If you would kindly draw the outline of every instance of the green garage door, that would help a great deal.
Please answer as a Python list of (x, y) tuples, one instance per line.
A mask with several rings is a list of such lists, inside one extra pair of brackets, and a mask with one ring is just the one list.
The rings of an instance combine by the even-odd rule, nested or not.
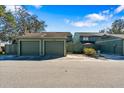
[(35, 56), (39, 55), (39, 41), (21, 41), (20, 47), (21, 45), (20, 49), (22, 49), (20, 51), (21, 55), (30, 55)]
[(45, 55), (51, 55), (64, 56), (64, 41), (45, 41)]

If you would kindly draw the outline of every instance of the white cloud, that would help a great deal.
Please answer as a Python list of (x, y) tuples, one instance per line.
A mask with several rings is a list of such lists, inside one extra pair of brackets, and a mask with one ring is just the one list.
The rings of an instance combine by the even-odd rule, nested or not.
[(68, 20), (70, 19), (64, 19), (65, 23), (67, 23), (76, 27), (91, 27), (96, 26), (100, 23), (103, 24), (100, 22), (104, 22), (103, 21), (107, 22), (107, 20), (113, 17), (113, 15), (109, 9), (107, 10), (102, 11), (98, 13), (96, 13), (88, 14), (81, 19), (78, 19), (78, 21)]
[(78, 22), (72, 22), (71, 25), (78, 27), (87, 27), (96, 26), (97, 24), (98, 23), (92, 22), (84, 21), (86, 22), (80, 21), (76, 21)]
[(94, 21), (98, 21), (105, 20), (105, 16), (104, 16), (100, 14), (92, 13), (94, 14), (90, 14), (86, 16), (84, 16), (90, 20)]
[(119, 6), (119, 7), (115, 9), (115, 13), (121, 13), (119, 12), (124, 11), (124, 5), (123, 5)]
[(39, 9), (44, 6), (40, 5), (33, 5), (35, 8)]
[(101, 12), (104, 14), (109, 14), (110, 10), (105, 10)]
[(7, 11), (11, 11), (14, 12), (14, 11), (22, 8), (22, 6), (18, 5), (6, 5), (6, 9)]

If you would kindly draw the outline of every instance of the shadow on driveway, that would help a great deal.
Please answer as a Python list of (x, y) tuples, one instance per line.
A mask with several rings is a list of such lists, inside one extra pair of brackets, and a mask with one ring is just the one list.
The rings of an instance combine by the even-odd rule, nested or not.
[(52, 55), (48, 56), (24, 56), (10, 55), (1, 55), (0, 58), (0, 60), (30, 60), (30, 61), (34, 60), (38, 61), (43, 60), (47, 60), (54, 59), (61, 58), (61, 56), (50, 56)]
[(109, 54), (101, 54), (101, 56), (107, 59), (118, 60), (124, 60), (124, 56), (115, 55)]

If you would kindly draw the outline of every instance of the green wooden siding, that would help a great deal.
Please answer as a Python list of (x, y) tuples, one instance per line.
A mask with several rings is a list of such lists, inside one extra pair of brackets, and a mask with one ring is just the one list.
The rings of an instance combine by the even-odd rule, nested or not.
[(45, 55), (53, 55), (64, 56), (64, 41), (46, 41), (44, 42), (45, 48)]
[(121, 39), (117, 39), (111, 40), (113, 39), (109, 40), (111, 39), (107, 40), (106, 40), (99, 42), (97, 42), (97, 45), (99, 45), (99, 49), (100, 49), (102, 53), (114, 54), (119, 55), (123, 55), (124, 54), (123, 51), (123, 40)]
[(17, 44), (12, 44), (10, 45), (5, 45), (5, 53), (9, 55), (16, 55), (17, 53)]
[(39, 55), (39, 41), (21, 41), (20, 44), (21, 48), (20, 46), (20, 54), (23, 55), (31, 55), (35, 56)]

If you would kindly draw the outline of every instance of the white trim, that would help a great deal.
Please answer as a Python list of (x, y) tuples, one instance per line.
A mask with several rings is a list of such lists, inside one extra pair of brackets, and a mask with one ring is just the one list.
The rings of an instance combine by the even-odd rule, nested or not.
[(39, 41), (41, 39), (18, 39), (21, 41)]
[(67, 37), (45, 37), (41, 38), (37, 37), (16, 37), (19, 39), (48, 39), (46, 38), (50, 39), (54, 38), (55, 39), (67, 39)]

